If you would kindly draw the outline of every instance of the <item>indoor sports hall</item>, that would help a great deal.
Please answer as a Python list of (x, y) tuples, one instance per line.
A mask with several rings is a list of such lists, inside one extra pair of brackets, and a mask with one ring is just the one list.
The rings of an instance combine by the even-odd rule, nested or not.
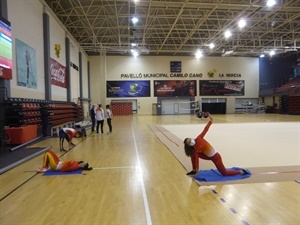
[[(299, 135), (300, 129), (299, 116), (259, 114), (235, 114), (233, 115), (212, 115), (214, 122), (207, 137), (222, 155), (227, 167), (239, 166), (249, 169), (252, 173), (251, 177), (242, 180), (221, 182), (199, 183), (186, 174), (189, 160), (183, 154), (182, 137), (197, 135), (206, 123), (208, 119), (200, 119), (193, 115), (174, 115), (154, 116), (150, 115), (116, 116), (113, 121), (114, 131), (109, 135), (88, 134), (88, 138), (73, 140), (78, 145), (66, 153), (59, 152), (58, 138), (50, 138), (29, 147), (51, 147), (62, 160), (76, 159), (87, 161), (94, 169), (90, 171), (84, 171), (80, 174), (45, 176), (35, 171), (42, 165), (42, 154), (8, 171), (1, 175), (1, 224), (199, 224), (299, 224)], [(200, 159), (200, 169), (211, 169), (215, 166)]]

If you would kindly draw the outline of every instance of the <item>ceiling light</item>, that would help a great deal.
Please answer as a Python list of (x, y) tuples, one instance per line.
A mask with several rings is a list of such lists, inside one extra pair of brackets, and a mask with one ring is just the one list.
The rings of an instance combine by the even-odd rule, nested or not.
[(133, 47), (137, 46), (137, 44), (135, 43), (131, 43), (132, 48)]
[(231, 55), (235, 52), (232, 50), (228, 50), (224, 52), (223, 52), (222, 56), (226, 56)]
[(138, 18), (134, 17), (132, 19), (133, 24), (136, 24), (138, 22)]
[(215, 47), (214, 43), (210, 43), (209, 46), (210, 49), (213, 49)]
[(262, 54), (261, 53), (260, 58), (264, 58), (265, 56), (266, 55)]
[(198, 50), (195, 54), (196, 59), (200, 59), (202, 56), (203, 58), (203, 54), (201, 50)]
[(276, 1), (274, 0), (268, 0), (267, 2), (267, 6), (270, 7), (274, 6), (276, 3)]
[(137, 50), (133, 49), (131, 49), (131, 52), (135, 58), (136, 57), (140, 54), (139, 53)]
[(273, 50), (272, 49), (269, 53), (270, 57), (271, 56), (275, 55), (275, 51)]
[(224, 34), (225, 38), (229, 38), (232, 34), (228, 29)]
[(239, 28), (242, 28), (246, 26), (246, 21), (243, 19), (241, 19), (238, 24)]

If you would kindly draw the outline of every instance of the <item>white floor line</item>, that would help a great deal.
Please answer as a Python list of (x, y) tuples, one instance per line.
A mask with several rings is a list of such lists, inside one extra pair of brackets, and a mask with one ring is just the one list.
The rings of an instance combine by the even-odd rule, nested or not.
[(93, 170), (102, 170), (117, 169), (132, 169), (132, 168), (136, 169), (138, 167), (136, 166), (126, 166), (122, 167), (108, 167), (94, 168), (93, 166)]
[(141, 184), (143, 199), (144, 205), (146, 216), (147, 221), (147, 225), (152, 225), (151, 215), (150, 212), (147, 196), (146, 192), (143, 178), (142, 173), (142, 167), (141, 169), (139, 154), (137, 146), (135, 134), (133, 126), (133, 124), (131, 124), (132, 131), (134, 140), (136, 156), (137, 156), (137, 168), (139, 173)]

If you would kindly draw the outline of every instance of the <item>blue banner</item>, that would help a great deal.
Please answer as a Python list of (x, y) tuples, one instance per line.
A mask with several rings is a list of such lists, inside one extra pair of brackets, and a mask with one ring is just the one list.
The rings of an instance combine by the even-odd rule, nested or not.
[(134, 80), (136, 81), (107, 81), (106, 84), (107, 97), (150, 97), (150, 81), (138, 81)]

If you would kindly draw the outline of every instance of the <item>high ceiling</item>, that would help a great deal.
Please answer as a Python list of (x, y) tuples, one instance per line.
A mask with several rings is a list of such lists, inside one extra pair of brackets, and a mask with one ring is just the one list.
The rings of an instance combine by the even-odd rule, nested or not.
[[(266, 0), (140, 0), (136, 1), (132, 0), (44, 0), (68, 31), (88, 55), (94, 55), (104, 51), (107, 55), (128, 55), (133, 48), (143, 55), (158, 55), (193, 56), (197, 50), (201, 49), (205, 56), (245, 56), (256, 57), (263, 53), (269, 53), (272, 49), (277, 54), (300, 54), (300, 0), (276, 0), (277, 4), (271, 7), (266, 7)], [(238, 26), (238, 21), (243, 18), (246, 22), (246, 26), (241, 30)], [(224, 33), (227, 29), (232, 32), (231, 38), (225, 39)], [(135, 26), (131, 20), (135, 16), (139, 19)], [(214, 43), (215, 47), (210, 50), (209, 43)], [(136, 43), (137, 47), (132, 47), (130, 43)]]

